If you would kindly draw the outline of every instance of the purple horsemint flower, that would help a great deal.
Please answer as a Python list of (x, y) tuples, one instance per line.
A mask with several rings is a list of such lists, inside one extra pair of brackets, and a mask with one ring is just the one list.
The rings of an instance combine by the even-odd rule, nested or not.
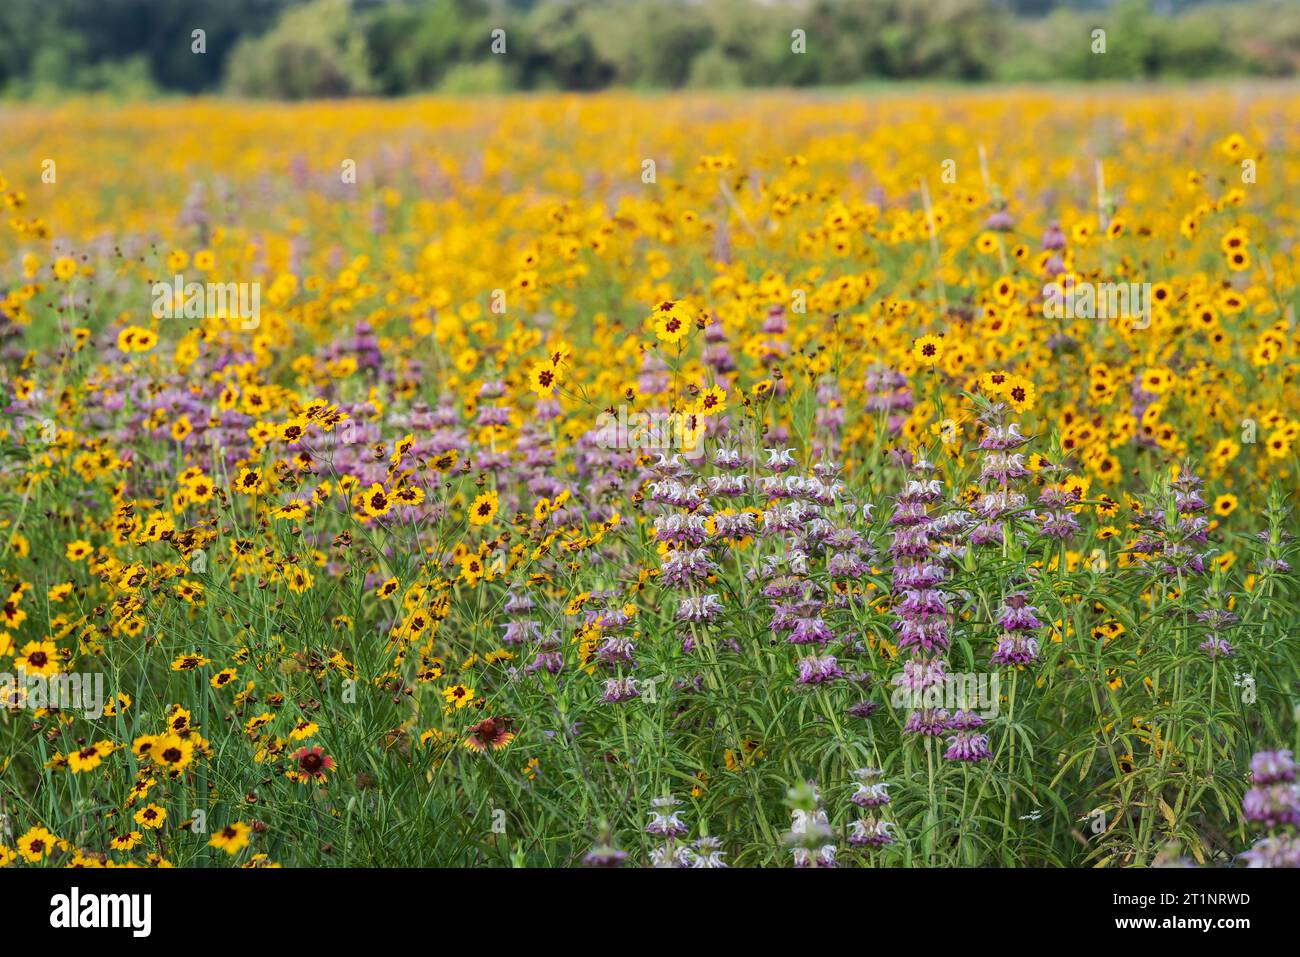
[(1064, 249), (1066, 245), (1066, 238), (1058, 223), (1052, 222), (1044, 233), (1041, 244), (1044, 251), (1058, 251)]
[[(879, 367), (868, 372), (865, 382), (867, 396), (865, 404), (866, 409), (871, 412), (906, 412), (914, 406), (914, 400), (906, 376), (896, 371)], [(891, 417), (889, 424), (891, 433), (898, 431), (893, 422), (896, 417)]]
[[(1261, 751), (1252, 757), (1251, 768), (1252, 786), (1243, 798), (1243, 812), (1246, 819), (1270, 829), (1300, 827), (1300, 785), (1296, 784), (1297, 767), (1290, 750)], [(1257, 840), (1253, 847), (1240, 856), (1248, 867), (1300, 867), (1300, 836), (1292, 833), (1271, 834)]]
[(1246, 819), (1267, 828), (1275, 828), (1289, 826), (1300, 826), (1300, 788), (1293, 782), (1283, 782), (1264, 786), (1256, 785), (1247, 791), (1243, 800), (1243, 813)]
[(812, 867), (823, 868), (835, 868), (837, 864), (836, 857), (838, 850), (834, 844), (829, 844), (817, 849), (815, 856), (813, 851), (802, 848), (796, 848), (792, 849), (793, 866), (800, 869)]
[(763, 331), (770, 334), (784, 334), (787, 330), (787, 325), (784, 306), (777, 304), (769, 307), (762, 326)]
[(835, 656), (831, 655), (820, 656), (810, 655), (799, 660), (798, 684), (819, 684), (836, 680), (845, 677), (845, 673), (838, 665)]
[(965, 732), (972, 731), (984, 726), (986, 722), (984, 718), (973, 712), (958, 708), (947, 722), (948, 730)]
[(910, 733), (934, 735), (941, 734), (948, 714), (928, 708), (925, 692), (944, 680), (947, 671), (940, 655), (949, 647), (952, 612), (948, 594), (936, 587), (945, 577), (942, 562), (956, 560), (961, 549), (948, 540), (962, 534), (963, 523), (955, 520), (951, 512), (932, 518), (927, 508), (941, 499), (944, 490), (940, 480), (925, 477), (934, 467), (921, 457), (911, 464), (915, 477), (908, 479), (896, 499), (896, 508), (889, 521), (895, 528), (889, 550), (896, 563), (892, 574), (895, 599), (893, 624), (899, 649), (911, 651), (913, 658), (893, 680), (896, 690), (894, 697), (895, 707), (913, 706), (904, 730)]
[(503, 607), (503, 611), (507, 614), (525, 614), (535, 609), (535, 603), (532, 597), (525, 591), (517, 591), (513, 589), (509, 593), (507, 601)]
[(834, 579), (859, 579), (870, 571), (870, 565), (854, 554), (841, 552), (833, 555), (827, 561), (827, 574)]
[(800, 593), (806, 585), (801, 579), (791, 576), (778, 576), (763, 587), (763, 595), (770, 599), (776, 599), (792, 597)]
[(923, 708), (913, 711), (909, 716), (903, 730), (908, 733), (937, 737), (948, 731), (949, 712), (945, 709)]
[(680, 513), (667, 516), (657, 516), (653, 522), (655, 540), (669, 542), (682, 547), (697, 548), (707, 540), (708, 534), (706, 526), (707, 516), (696, 514), (685, 515)]
[(1294, 760), (1292, 751), (1284, 749), (1276, 751), (1260, 751), (1253, 756), (1251, 764), (1251, 781), (1257, 785), (1268, 785), (1296, 781), (1298, 768)]
[(1027, 500), (1025, 495), (1018, 491), (1002, 488), (982, 494), (976, 504), (975, 510), (979, 517), (987, 521), (992, 521), (1019, 511), (1026, 505)]
[(786, 836), (787, 843), (791, 845), (794, 867), (806, 868), (814, 865), (818, 867), (835, 867), (837, 850), (826, 812), (815, 805), (812, 810), (797, 808), (792, 810), (791, 830)]
[(1294, 835), (1281, 835), (1259, 839), (1248, 851), (1239, 855), (1248, 868), (1300, 868), (1300, 839)]
[(676, 616), (677, 620), (689, 622), (702, 623), (715, 621), (721, 614), (723, 610), (723, 606), (717, 594), (712, 593), (698, 596), (689, 596), (682, 598)]
[(747, 456), (733, 448), (724, 446), (716, 450), (712, 462), (716, 469), (737, 472), (747, 469), (750, 463)]
[(651, 867), (657, 869), (686, 869), (695, 866), (689, 847), (672, 840), (651, 849), (650, 858)]
[(683, 549), (672, 552), (662, 565), (660, 580), (663, 586), (685, 588), (698, 582), (702, 582), (717, 570), (717, 566), (711, 559), (707, 551), (698, 549)]
[[(827, 548), (836, 551), (860, 550), (864, 544), (862, 534), (851, 528), (842, 528), (836, 527), (822, 540)], [(868, 511), (864, 516), (864, 521), (870, 521), (870, 515)]]
[(1203, 610), (1196, 613), (1195, 617), (1198, 622), (1206, 624), (1213, 630), (1221, 630), (1229, 627), (1239, 622), (1240, 618), (1235, 613), (1222, 609), (1213, 608)]
[[(727, 539), (742, 539), (754, 536), (757, 530), (756, 519), (753, 513), (749, 511), (714, 514), (711, 518), (713, 525), (713, 545), (720, 547), (727, 546)], [(727, 477), (711, 476), (709, 480), (711, 492), (716, 495), (731, 496), (738, 494), (743, 494), (746, 477), (742, 476)], [(714, 484), (714, 479), (721, 479), (716, 488)], [(739, 487), (739, 493), (732, 490)]]
[(651, 799), (652, 819), (644, 831), (648, 834), (664, 838), (674, 838), (686, 835), (690, 831), (679, 818), (679, 812), (675, 810), (683, 802), (672, 796), (667, 796)]
[(786, 640), (792, 644), (828, 643), (835, 637), (820, 615), (797, 617)]
[(878, 807), (889, 803), (888, 783), (881, 780), (883, 776), (883, 771), (872, 768), (856, 769), (853, 773), (857, 779), (854, 792), (850, 797), (850, 801), (860, 807)]
[(988, 738), (985, 734), (962, 731), (955, 734), (949, 743), (944, 755), (945, 759), (973, 763), (988, 759), (991, 755)]
[[(930, 505), (942, 498), (942, 482), (938, 479), (910, 479), (905, 484), (903, 489), (896, 498), (899, 503), (923, 502)], [(932, 470), (933, 466), (923, 459), (914, 462), (912, 467), (919, 472), (924, 472)]]
[(766, 509), (763, 513), (763, 522), (760, 536), (766, 539), (781, 539), (788, 533), (799, 533), (810, 519), (816, 515), (817, 510), (815, 506), (810, 506), (798, 501), (792, 501), (783, 505), (779, 505)]
[[(608, 607), (601, 610), (594, 610), (587, 612), (585, 625), (599, 627), (603, 632), (614, 633), (624, 631), (632, 622), (631, 616), (620, 607)], [(614, 596), (606, 596), (607, 600)]]
[(206, 246), (210, 218), (208, 212), (204, 185), (196, 180), (191, 186), (185, 198), (179, 219), (180, 226), (191, 227), (198, 229), (201, 244)]
[(1043, 490), (1038, 499), (1040, 505), (1049, 510), (1071, 509), (1079, 505), (1079, 499), (1076, 493), (1058, 488), (1048, 488)]
[(554, 643), (545, 643), (536, 654), (532, 662), (527, 665), (524, 670), (526, 674), (532, 674), (541, 671), (545, 671), (550, 674), (558, 674), (563, 668), (563, 656)]
[(983, 228), (994, 231), (1006, 232), (1011, 231), (1014, 227), (1014, 221), (1010, 214), (1005, 209), (1001, 209), (994, 212), (987, 217), (983, 224)]
[(717, 375), (722, 376), (735, 371), (737, 366), (726, 342), (708, 342), (705, 347), (702, 357), (702, 361), (715, 371)]
[(896, 565), (892, 573), (892, 580), (895, 591), (905, 591), (911, 589), (927, 589), (934, 588), (946, 579), (947, 572), (942, 566), (931, 562), (923, 562), (918, 564), (906, 565)]
[(530, 640), (535, 640), (539, 638), (541, 633), (541, 626), (538, 621), (526, 619), (518, 619), (500, 626), (505, 630), (501, 640), (504, 645), (511, 645), (520, 644)]
[(1231, 643), (1223, 638), (1210, 637), (1197, 646), (1211, 658), (1229, 658), (1235, 656), (1236, 652)]
[(696, 840), (692, 847), (692, 866), (696, 868), (725, 868), (729, 865), (724, 862), (725, 852), (721, 849), (722, 845), (718, 838), (709, 836), (703, 836)]
[(932, 616), (920, 618), (904, 618), (895, 622), (894, 627), (898, 637), (898, 648), (903, 649), (921, 651), (928, 653), (943, 652), (948, 648), (950, 640), (947, 619), (943, 616)]
[(910, 560), (918, 560), (929, 556), (931, 551), (931, 543), (929, 530), (928, 525), (921, 525), (910, 527), (903, 527), (892, 533), (892, 540), (888, 550), (896, 561)]
[(929, 688), (942, 685), (947, 680), (946, 661), (940, 657), (928, 658), (914, 658), (904, 663), (903, 670), (892, 678), (891, 682), (895, 687), (906, 689), (910, 694), (921, 695)]
[(651, 473), (659, 479), (685, 479), (692, 475), (692, 468), (685, 463), (680, 454), (667, 455), (659, 452), (656, 462), (650, 466)]
[(850, 845), (857, 847), (863, 847), (880, 848), (894, 843), (891, 823), (871, 816), (867, 816), (853, 821), (850, 825), (850, 832), (847, 840)]
[(604, 638), (596, 653), (596, 657), (599, 662), (607, 667), (613, 668), (619, 666), (635, 667), (635, 644), (630, 638), (623, 636), (610, 636)]
[(777, 474), (781, 474), (797, 467), (797, 463), (793, 456), (794, 449), (785, 449), (773, 448), (765, 450), (768, 457), (764, 467), (767, 471)]
[(895, 611), (902, 617), (923, 621), (928, 621), (934, 618), (946, 618), (951, 612), (944, 593), (936, 589), (908, 589), (903, 592), (904, 596), (903, 600), (895, 605)]
[(682, 483), (674, 479), (653, 480), (649, 485), (649, 498), (652, 502), (673, 507), (693, 509), (702, 504), (702, 498), (695, 496), (690, 489)]
[(984, 423), (984, 431), (978, 446), (980, 450), (987, 452), (1009, 452), (1026, 444), (1028, 440), (1020, 431), (1018, 422), (1001, 423), (998, 419), (1005, 415), (1006, 406), (998, 402), (993, 407), (990, 413), (991, 418)]
[(987, 452), (981, 467), (980, 481), (1005, 487), (1012, 481), (1028, 477), (1030, 473), (1024, 462), (1024, 457), (1021, 453), (1007, 452)]
[(832, 482), (840, 473), (842, 466), (824, 457), (812, 466), (813, 474), (820, 480), (824, 482)]
[(1036, 609), (1028, 603), (1028, 595), (1024, 592), (1013, 592), (1007, 595), (999, 612), (998, 624), (1005, 631), (1023, 631), (1041, 628), (1042, 624), (1036, 617)]
[[(846, 417), (846, 406), (840, 399), (838, 384), (832, 379), (824, 379), (817, 387), (816, 395), (817, 405), (814, 415), (814, 422), (819, 434), (828, 436), (831, 444), (838, 445), (840, 433)], [(815, 446), (825, 449), (825, 444), (819, 440)]]
[(1007, 632), (1002, 634), (999, 638), (997, 647), (991, 659), (992, 664), (1000, 666), (1011, 665), (1026, 665), (1035, 661), (1038, 657), (1039, 645), (1037, 640), (1032, 636)]
[(588, 867), (605, 868), (613, 868), (621, 866), (628, 857), (627, 853), (606, 842), (602, 842), (591, 849), (583, 858), (583, 864)]
[[(713, 475), (705, 479), (710, 495), (734, 498), (746, 494), (749, 476), (745, 475)], [(754, 517), (748, 512), (714, 516), (718, 536), (730, 534), (722, 530), (721, 520), (725, 519), (730, 521), (730, 527), (739, 528), (749, 527), (743, 531), (743, 535), (752, 535), (754, 531)], [(741, 537), (743, 536), (731, 533), (731, 537)]]
[(636, 687), (636, 679), (630, 678), (613, 678), (607, 679), (605, 689), (601, 700), (605, 703), (618, 703), (640, 697), (640, 693)]
[(1040, 530), (1044, 537), (1058, 541), (1066, 541), (1079, 531), (1079, 524), (1072, 514), (1065, 512), (1051, 512), (1040, 516)]
[(870, 718), (879, 708), (879, 704), (873, 701), (865, 700), (855, 704), (846, 710), (846, 714), (853, 717), (864, 719)]

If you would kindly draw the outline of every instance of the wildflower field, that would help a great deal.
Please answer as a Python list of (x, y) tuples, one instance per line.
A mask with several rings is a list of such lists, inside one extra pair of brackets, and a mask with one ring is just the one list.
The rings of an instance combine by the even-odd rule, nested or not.
[(0, 107), (0, 866), (1003, 866), (1296, 865), (1300, 599), (1293, 567), (1300, 401), (1300, 92), (1287, 85), (860, 94), (557, 95), (261, 106), (208, 100)]

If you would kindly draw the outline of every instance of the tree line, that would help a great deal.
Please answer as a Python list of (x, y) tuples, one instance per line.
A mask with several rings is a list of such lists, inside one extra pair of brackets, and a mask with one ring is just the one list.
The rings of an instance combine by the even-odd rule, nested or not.
[(18, 97), (92, 90), (131, 95), (219, 92), (271, 98), (409, 94), (419, 92), (484, 93), (514, 90), (851, 85), (879, 81), (1021, 82), (1200, 78), (1206, 76), (1293, 76), (1300, 72), (1300, 5), (1290, 0), (1190, 3), (1180, 0), (1128, 0), (1092, 5), (1087, 0), (349, 0), (7, 0), (0, 4), (0, 93)]

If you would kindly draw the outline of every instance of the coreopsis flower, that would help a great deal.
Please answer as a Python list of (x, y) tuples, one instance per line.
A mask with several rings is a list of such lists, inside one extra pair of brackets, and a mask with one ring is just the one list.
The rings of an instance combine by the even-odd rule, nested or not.
[(371, 517), (381, 517), (387, 515), (392, 507), (392, 500), (389, 494), (378, 482), (371, 484), (369, 489), (362, 494), (361, 503), (364, 514)]
[(677, 344), (689, 333), (695, 318), (688, 307), (680, 300), (664, 300), (655, 306), (651, 316), (656, 337), (661, 341), (671, 344)]
[(60, 666), (57, 647), (51, 640), (26, 642), (14, 661), (14, 667), (30, 676), (45, 678), (60, 672)]
[(473, 702), (475, 694), (475, 690), (463, 684), (457, 683), (443, 690), (442, 695), (448, 708), (458, 710), (467, 706)]
[(248, 845), (251, 828), (242, 822), (235, 822), (224, 827), (213, 834), (208, 845), (224, 851), (229, 855), (233, 856)]
[(55, 835), (43, 826), (37, 824), (19, 837), (16, 843), (16, 848), (19, 856), (29, 863), (39, 863), (52, 855), (61, 843)]
[(926, 366), (935, 366), (943, 359), (943, 341), (941, 337), (933, 335), (924, 335), (914, 341), (911, 350), (912, 357), (920, 364)]
[(490, 523), (495, 516), (499, 506), (499, 500), (497, 492), (493, 490), (487, 490), (479, 495), (470, 506), (468, 516), (471, 524), (478, 526)]
[(116, 749), (112, 742), (105, 740), (91, 744), (69, 753), (68, 758), (69, 767), (73, 774), (87, 772), (99, 767), (104, 757), (110, 754)]
[(137, 810), (133, 818), (135, 823), (146, 829), (160, 829), (165, 823), (167, 816), (167, 810), (157, 805), (150, 803)]
[(154, 739), (149, 750), (149, 756), (153, 763), (161, 769), (177, 772), (188, 766), (193, 761), (194, 743), (189, 737), (182, 737), (174, 733), (169, 732)]

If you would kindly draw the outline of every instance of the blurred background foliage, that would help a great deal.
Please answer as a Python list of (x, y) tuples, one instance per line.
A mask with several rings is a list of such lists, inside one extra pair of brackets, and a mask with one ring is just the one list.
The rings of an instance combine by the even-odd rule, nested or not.
[[(0, 0), (0, 92), (11, 97), (42, 97), (98, 90), (124, 96), (211, 92), (291, 99), (322, 96), (395, 95), (425, 91), (485, 93), (515, 90), (848, 85), (895, 80), (990, 81), (1185, 79), (1207, 76), (1294, 76), (1300, 73), (1300, 3), (1295, 0), (1116, 0), (1107, 3), (1082, 0)], [(492, 30), (505, 30), (506, 55), (492, 54)], [(792, 30), (806, 31), (806, 54), (792, 54)], [(1093, 54), (1092, 30), (1106, 30), (1106, 53)], [(204, 29), (205, 54), (194, 54), (192, 34)]]

